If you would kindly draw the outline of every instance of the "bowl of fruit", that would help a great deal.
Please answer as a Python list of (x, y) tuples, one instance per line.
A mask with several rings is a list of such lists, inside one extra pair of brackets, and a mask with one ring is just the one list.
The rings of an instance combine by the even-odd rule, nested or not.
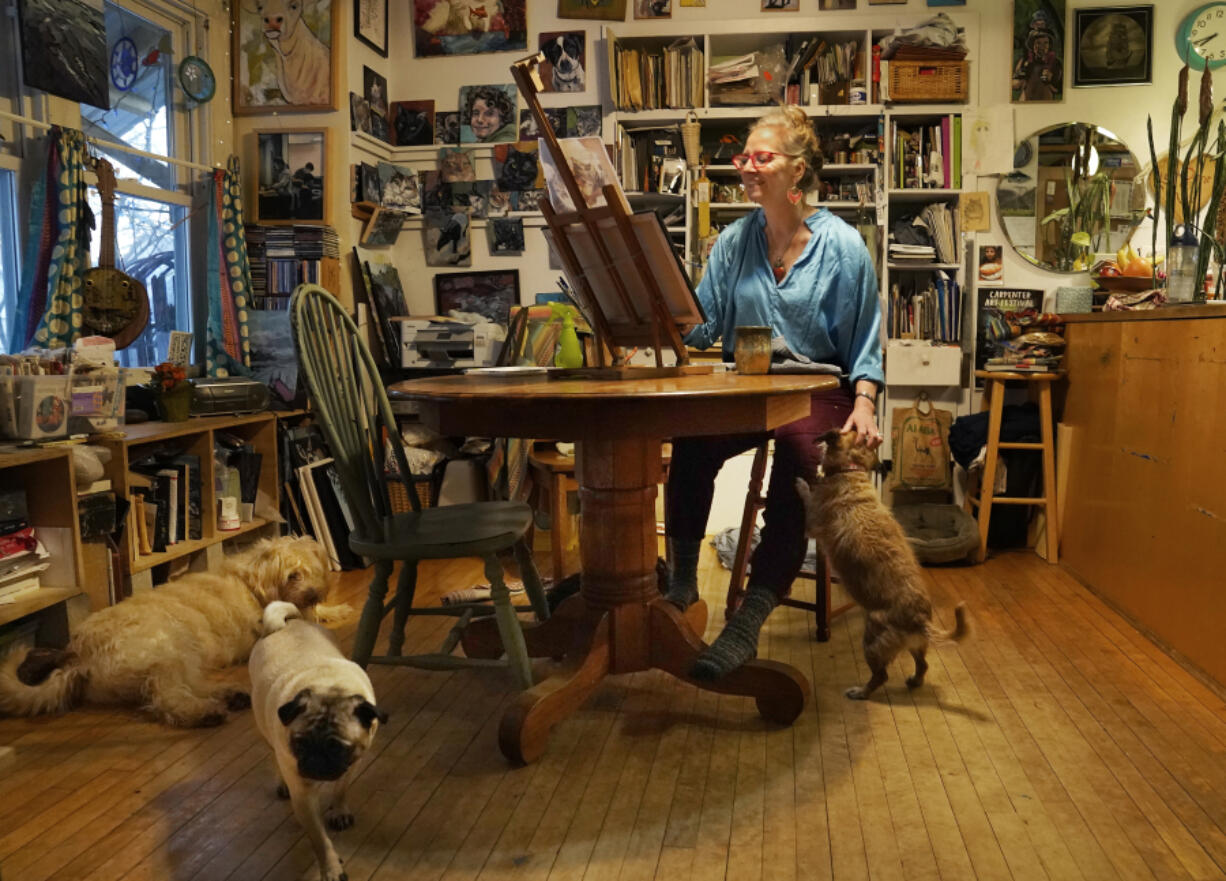
[(1101, 289), (1112, 292), (1140, 292), (1155, 288), (1155, 261), (1158, 266), (1156, 274), (1157, 288), (1165, 285), (1165, 273), (1161, 267), (1163, 259), (1160, 255), (1154, 260), (1138, 253), (1127, 243), (1117, 252), (1115, 260), (1101, 260), (1090, 269), (1091, 278)]

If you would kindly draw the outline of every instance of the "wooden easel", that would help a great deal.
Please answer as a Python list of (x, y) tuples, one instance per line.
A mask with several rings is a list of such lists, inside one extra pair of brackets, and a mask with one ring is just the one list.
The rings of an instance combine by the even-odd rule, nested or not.
[[(665, 376), (714, 372), (712, 365), (692, 365), (680, 335), (678, 319), (671, 311), (662, 280), (653, 273), (632, 224), (632, 215), (618, 186), (604, 185), (605, 206), (589, 207), (555, 133), (537, 98), (543, 85), (537, 68), (544, 57), (539, 53), (512, 64), (511, 73), (530, 110), (561, 179), (576, 210), (556, 213), (546, 195), (538, 203), (548, 227), (551, 241), (574, 288), (579, 305), (588, 314), (597, 337), (598, 367), (567, 371), (567, 375), (603, 378)], [(581, 228), (587, 232), (607, 272), (601, 275), (596, 287), (571, 241), (572, 231)], [(651, 345), (655, 354), (655, 368), (626, 366), (625, 347)], [(602, 301), (616, 298), (626, 316), (641, 316), (638, 321), (613, 324), (602, 306)], [(664, 345), (670, 346), (676, 355), (676, 366), (665, 367), (662, 354)], [(610, 234), (619, 238), (617, 251), (629, 253), (629, 260), (615, 261)], [(606, 346), (613, 357), (612, 368), (605, 367), (604, 356)]]

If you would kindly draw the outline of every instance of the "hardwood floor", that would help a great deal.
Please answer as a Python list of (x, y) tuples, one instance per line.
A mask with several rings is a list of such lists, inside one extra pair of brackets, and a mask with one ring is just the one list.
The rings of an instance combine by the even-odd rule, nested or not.
[[(908, 693), (901, 664), (876, 699), (862, 704), (842, 698), (843, 688), (868, 678), (858, 643), (863, 621), (857, 610), (836, 621), (830, 643), (813, 642), (811, 616), (781, 607), (767, 623), (761, 654), (800, 666), (814, 686), (809, 705), (793, 728), (767, 728), (748, 699), (704, 693), (656, 671), (609, 679), (582, 710), (558, 726), (543, 760), (529, 767), (509, 768), (496, 747), (496, 728), (512, 694), (505, 671), (432, 672), (376, 667), (371, 670), (380, 706), (392, 713), (352, 794), (358, 825), (334, 837), (351, 881), (538, 879), (544, 881), (899, 879), (1201, 879), (1226, 877), (1226, 703), (1065, 574), (1028, 552), (1013, 552), (974, 567), (926, 570), (945, 627), (955, 601), (967, 601), (975, 630), (967, 642), (933, 650), (927, 685)], [(287, 804), (274, 797), (270, 753), (245, 712), (218, 729), (176, 732), (129, 713), (87, 708), (58, 718), (0, 719), (0, 744), (15, 746), (15, 757), (0, 769), (0, 875), (7, 881), (166, 881), (316, 878), (311, 854)], [(481, 579), (477, 562), (451, 561), (431, 567), (419, 586), (422, 601)], [(719, 629), (726, 577), (705, 547), (701, 587), (712, 610), (708, 639)], [(409, 639), (420, 646), (440, 642), (449, 620), (416, 617)], [(348, 573), (337, 593), (360, 607), (365, 574)]]

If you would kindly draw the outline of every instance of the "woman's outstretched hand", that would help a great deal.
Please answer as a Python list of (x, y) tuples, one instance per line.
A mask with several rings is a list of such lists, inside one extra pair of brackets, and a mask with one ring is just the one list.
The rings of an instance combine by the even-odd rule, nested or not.
[(855, 430), (857, 434), (857, 444), (864, 444), (870, 449), (876, 449), (883, 441), (883, 437), (877, 426), (875, 405), (865, 397), (856, 397), (852, 412), (843, 426), (841, 431)]

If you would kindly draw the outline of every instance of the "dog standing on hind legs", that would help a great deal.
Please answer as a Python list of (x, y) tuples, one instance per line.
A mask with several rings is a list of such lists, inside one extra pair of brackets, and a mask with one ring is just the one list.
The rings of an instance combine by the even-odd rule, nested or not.
[(816, 442), (821, 448), (821, 475), (811, 483), (798, 478), (797, 489), (806, 506), (806, 532), (816, 540), (850, 596), (867, 612), (862, 646), (872, 675), (866, 684), (845, 690), (846, 698), (865, 699), (888, 679), (888, 665), (903, 649), (910, 652), (915, 662), (915, 673), (905, 681), (910, 689), (922, 685), (928, 666), (925, 655), (930, 641), (959, 641), (969, 635), (969, 623), (964, 603), (954, 608), (955, 627), (947, 633), (936, 629), (932, 622), (932, 606), (923, 581), (921, 567), (901, 526), (878, 497), (869, 477), (876, 454), (856, 442), (856, 431), (832, 431), (820, 436)]

